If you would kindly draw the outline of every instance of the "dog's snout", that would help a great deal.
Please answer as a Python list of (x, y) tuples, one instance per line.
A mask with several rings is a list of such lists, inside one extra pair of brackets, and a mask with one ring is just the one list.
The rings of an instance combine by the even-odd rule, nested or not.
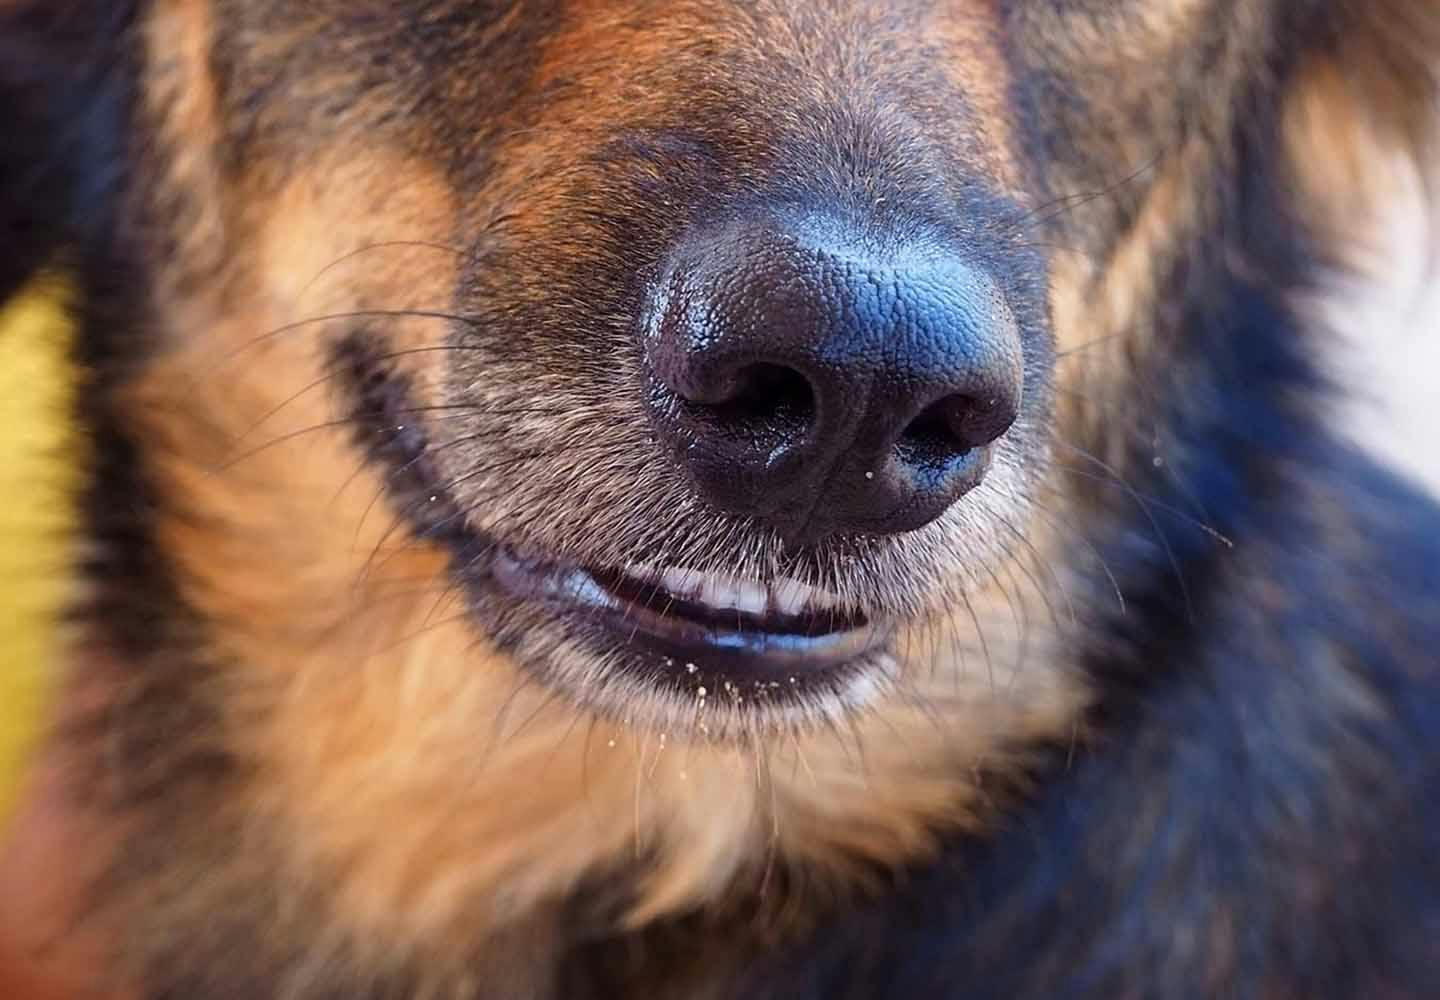
[(721, 232), (692, 236), (677, 249), (653, 295), (644, 329), (653, 417), (706, 496), (723, 510), (764, 519), (790, 537), (812, 538), (833, 532), (898, 533), (927, 524), (981, 481), (989, 461), (990, 446), (1010, 428), (1019, 410), (1023, 367), (1018, 323), (993, 280), (936, 241), (895, 246), (832, 226), (783, 226), (767, 221), (733, 225)]

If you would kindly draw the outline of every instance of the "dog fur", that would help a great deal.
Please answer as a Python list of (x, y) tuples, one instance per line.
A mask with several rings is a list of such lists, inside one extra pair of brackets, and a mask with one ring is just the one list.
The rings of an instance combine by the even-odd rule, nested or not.
[[(94, 451), (66, 668), (74, 694), (57, 733), (60, 797), (103, 850), (77, 892), (85, 925), (104, 943), (100, 979), (144, 997), (1416, 997), (1440, 987), (1440, 664), (1440, 511), (1332, 432), (1344, 392), (1322, 368), (1333, 337), (1320, 306), (1366, 265), (1367, 227), (1386, 198), (1375, 164), (1402, 161), (1429, 191), (1440, 102), (1440, 11), (1423, 0), (1019, 0), (1015, 3), (360, 0), (11, 0), (0, 7), (0, 221), (14, 255), (0, 266), (4, 292), (45, 265), (71, 270), (83, 291), (80, 424)], [(1029, 334), (1025, 410), (983, 485), (937, 522), (899, 539), (847, 539), (798, 555), (762, 528), (711, 511), (650, 437), (640, 396), (634, 328), (647, 280), (683, 231), (758, 201), (958, 232), (1003, 282)], [(520, 542), (590, 565), (655, 559), (764, 577), (793, 573), (906, 623), (883, 670), (850, 689), (659, 689), (628, 677), (522, 608), (476, 602), (467, 585), (474, 536)]]

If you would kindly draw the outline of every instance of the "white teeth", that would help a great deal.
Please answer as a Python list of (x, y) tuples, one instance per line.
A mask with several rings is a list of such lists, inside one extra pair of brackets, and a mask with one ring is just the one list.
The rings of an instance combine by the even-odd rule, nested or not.
[(680, 568), (666, 568), (650, 565), (631, 565), (626, 571), (632, 577), (655, 585), (678, 598), (701, 604), (715, 611), (733, 611), (759, 616), (769, 612), (791, 616), (837, 609), (842, 604), (835, 596), (791, 578), (783, 578), (767, 583), (756, 580)]
[(818, 609), (824, 607), (832, 607), (834, 602), (827, 599), (823, 593), (798, 581), (791, 579), (786, 579), (779, 582), (772, 590), (772, 597), (776, 610), (781, 614), (793, 616), (801, 614), (808, 609)]
[(703, 599), (702, 595), (705, 587), (705, 575), (693, 570), (671, 568), (663, 571), (659, 578), (659, 582), (664, 589), (675, 596), (688, 599)]
[(756, 615), (761, 615), (765, 613), (770, 602), (769, 592), (765, 585), (758, 582), (742, 580), (736, 580), (735, 597), (735, 606), (742, 611)]
[(760, 583), (736, 578), (727, 578), (707, 573), (703, 579), (703, 587), (699, 599), (701, 603), (716, 609), (732, 609), (756, 615), (764, 614), (768, 603), (767, 588)]
[(715, 574), (702, 574), (702, 588), (698, 601), (714, 611), (734, 611), (759, 615), (764, 613), (768, 604), (768, 589), (760, 582)]

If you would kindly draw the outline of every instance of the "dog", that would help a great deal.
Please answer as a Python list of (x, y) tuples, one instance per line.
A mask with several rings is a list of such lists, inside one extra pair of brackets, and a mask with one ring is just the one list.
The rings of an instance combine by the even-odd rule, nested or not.
[(89, 440), (58, 714), (32, 809), (49, 817), (26, 865), (51, 921), (24, 944), (54, 982), (131, 998), (1427, 997), (1440, 987), (1440, 510), (1335, 426), (1348, 385), (1325, 365), (1334, 338), (1321, 306), (1364, 269), (1391, 169), (1427, 180), (1436, 161), (1440, 9), (1424, 0), (515, 0), (12, 0), (0, 7), (2, 293), (57, 269), (76, 287), (78, 426)]

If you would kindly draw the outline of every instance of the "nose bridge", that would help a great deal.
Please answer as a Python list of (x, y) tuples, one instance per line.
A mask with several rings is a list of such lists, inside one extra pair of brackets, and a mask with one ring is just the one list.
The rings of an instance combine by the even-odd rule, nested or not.
[[(707, 46), (679, 44), (654, 56), (673, 76), (645, 89), (664, 94), (664, 108), (646, 113), (706, 135), (708, 150), (722, 161), (721, 172), (738, 171), (768, 200), (810, 203), (823, 197), (832, 211), (848, 211), (852, 221), (885, 224), (893, 214), (944, 214), (944, 179), (971, 158), (968, 147), (980, 131), (961, 127), (948, 133), (960, 140), (949, 149), (932, 117), (953, 123), (968, 119), (972, 106), (950, 75), (937, 68), (936, 52), (895, 42), (898, 33), (920, 33), (934, 17), (926, 3), (911, 0), (758, 0), (744, 4), (718, 3), (692, 31), (707, 38)], [(700, 87), (679, 81), (682, 74), (704, 82)], [(683, 37), (678, 24), (668, 37)]]
[(831, 452), (846, 451), (878, 452), (890, 448), (901, 427), (917, 414), (935, 381), (923, 358), (907, 353), (912, 340), (924, 346), (924, 338), (914, 338), (906, 327), (905, 307), (893, 266), (868, 264), (852, 257), (820, 251), (813, 262), (814, 284), (824, 292), (811, 301), (813, 333), (799, 351), (816, 388), (817, 438), (829, 443)]
[(791, 200), (802, 214), (805, 206), (823, 198), (827, 208), (821, 222), (808, 222), (838, 231), (843, 223), (853, 236), (881, 232), (892, 238), (952, 216), (951, 206), (966, 170), (960, 160), (941, 151), (895, 94), (883, 95), (883, 80), (868, 81), (850, 90), (820, 88), (797, 106), (779, 107), (774, 158), (766, 174), (772, 193)]

